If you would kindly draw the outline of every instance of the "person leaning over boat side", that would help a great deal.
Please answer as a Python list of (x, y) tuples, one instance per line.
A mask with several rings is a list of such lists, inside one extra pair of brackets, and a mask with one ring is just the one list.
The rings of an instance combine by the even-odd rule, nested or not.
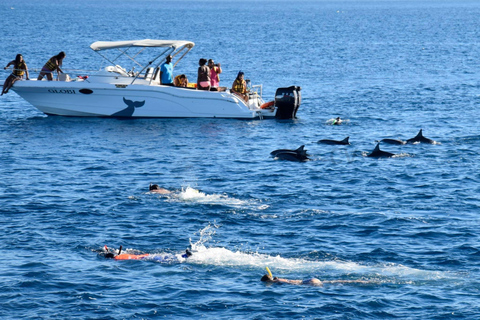
[(247, 91), (247, 87), (246, 82), (244, 79), (244, 72), (240, 71), (232, 85), (232, 89), (231, 89), (235, 94), (239, 96), (246, 101), (247, 103), (249, 99)]
[(66, 56), (65, 52), (61, 51), (63, 52), (61, 52), (55, 56), (51, 57), (43, 67), (37, 79), (38, 80), (42, 80), (45, 75), (46, 75), (48, 81), (52, 81), (53, 77), (52, 73), (56, 70), (59, 74), (64, 72), (60, 69), (60, 66), (62, 66), (63, 60)]
[(21, 54), (17, 54), (15, 60), (10, 61), (4, 68), (5, 71), (10, 65), (13, 65), (13, 69), (12, 73), (8, 76), (4, 83), (1, 95), (5, 94), (3, 93), (8, 93), (9, 90), (17, 80), (19, 80), (23, 78), (24, 72), (26, 75), (26, 80), (29, 80), (29, 77), (28, 68)]
[(177, 75), (174, 79), (174, 85), (177, 87), (187, 87), (188, 83), (188, 80), (185, 74), (180, 74), (182, 75)]
[(222, 72), (221, 65), (219, 62), (216, 66), (213, 59), (209, 59), (208, 62), (208, 66), (210, 69), (210, 75), (211, 91), (218, 91), (220, 78), (219, 79), (219, 74), (223, 73)]
[(172, 56), (168, 55), (165, 62), (161, 65), (160, 72), (160, 84), (162, 85), (166, 85), (173, 86), (173, 71)]
[(210, 68), (206, 65), (207, 61), (206, 59), (202, 58), (198, 61), (200, 66), (198, 69), (197, 84), (197, 89), (200, 90), (205, 90), (209, 91), (211, 86), (210, 81)]

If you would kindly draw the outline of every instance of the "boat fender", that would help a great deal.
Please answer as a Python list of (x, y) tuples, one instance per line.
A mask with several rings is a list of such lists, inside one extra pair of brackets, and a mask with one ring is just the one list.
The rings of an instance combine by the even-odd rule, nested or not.
[(267, 102), (261, 105), (260, 108), (262, 109), (273, 108), (275, 104), (275, 101), (269, 101), (271, 102)]

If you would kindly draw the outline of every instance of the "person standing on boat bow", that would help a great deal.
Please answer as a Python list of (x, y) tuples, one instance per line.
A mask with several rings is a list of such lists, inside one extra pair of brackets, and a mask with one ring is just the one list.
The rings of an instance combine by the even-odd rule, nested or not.
[(164, 85), (173, 86), (173, 71), (172, 56), (168, 55), (165, 62), (161, 65), (160, 72), (160, 85)]
[(61, 51), (58, 55), (51, 57), (43, 67), (37, 79), (38, 81), (42, 80), (44, 76), (46, 76), (48, 81), (52, 81), (53, 77), (52, 73), (56, 70), (59, 74), (64, 72), (60, 69), (60, 66), (62, 66), (63, 60), (66, 56), (65, 52)]
[(4, 66), (4, 70), (5, 70), (11, 65), (13, 65), (13, 70), (11, 74), (7, 78), (4, 83), (1, 95), (5, 94), (3, 93), (8, 93), (9, 90), (13, 85), (16, 81), (22, 79), (25, 72), (26, 76), (26, 80), (29, 80), (29, 75), (27, 66), (21, 54), (17, 54), (15, 60), (9, 62), (5, 68)]

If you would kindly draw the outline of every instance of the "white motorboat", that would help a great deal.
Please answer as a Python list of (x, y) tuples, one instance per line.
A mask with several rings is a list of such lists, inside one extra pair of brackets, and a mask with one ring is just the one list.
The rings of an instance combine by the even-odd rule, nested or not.
[[(286, 119), (295, 118), (301, 100), (300, 87), (278, 88), (273, 103), (266, 103), (262, 98), (262, 85), (250, 86), (248, 103), (225, 87), (223, 91), (209, 91), (197, 90), (192, 82), (187, 88), (160, 85), (160, 65), (164, 62), (167, 55), (172, 55), (175, 66), (194, 46), (194, 42), (144, 39), (129, 41), (101, 41), (91, 44), (90, 48), (104, 58), (110, 65), (84, 76), (75, 77), (66, 72), (53, 81), (41, 80), (17, 81), (11, 89), (46, 115), (53, 115), (87, 117), (134, 117), (181, 118), (237, 118), (241, 119), (272, 118)], [(129, 71), (117, 64), (121, 56), (131, 59), (134, 65)], [(153, 57), (143, 54), (145, 49), (157, 49)], [(146, 62), (141, 63), (135, 60), (141, 57), (145, 58)], [(113, 58), (106, 54), (114, 52)]]

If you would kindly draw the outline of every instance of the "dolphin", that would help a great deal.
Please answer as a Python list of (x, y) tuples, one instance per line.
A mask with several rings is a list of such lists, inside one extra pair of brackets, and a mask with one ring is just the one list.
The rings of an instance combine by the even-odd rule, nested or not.
[(340, 141), (338, 140), (332, 140), (326, 139), (320, 140), (316, 143), (318, 143), (333, 145), (350, 145), (349, 141), (349, 137), (346, 137), (346, 138)]
[(380, 150), (379, 144), (378, 142), (376, 146), (374, 149), (371, 153), (366, 156), (369, 157), (374, 157), (378, 158), (383, 157), (393, 157), (395, 154), (388, 152), (387, 152)]
[(420, 143), (424, 143), (433, 144), (437, 143), (433, 140), (425, 137), (423, 135), (422, 129), (420, 129), (419, 133), (413, 138), (407, 140), (407, 143), (411, 144)]
[(307, 152), (308, 151), (304, 149), (304, 145), (301, 146), (295, 150), (287, 149), (281, 149), (275, 150), (270, 153), (273, 157), (284, 160), (302, 162), (308, 160), (309, 160)]
[(111, 115), (111, 116), (118, 117), (131, 117), (133, 114), (136, 108), (142, 107), (145, 103), (145, 99), (144, 101), (136, 101), (128, 100), (123, 97), (123, 100), (124, 102), (128, 107)]
[(376, 142), (381, 142), (389, 144), (402, 145), (406, 144), (408, 142), (398, 139), (390, 139), (386, 138), (388, 139), (383, 139), (379, 141)]

